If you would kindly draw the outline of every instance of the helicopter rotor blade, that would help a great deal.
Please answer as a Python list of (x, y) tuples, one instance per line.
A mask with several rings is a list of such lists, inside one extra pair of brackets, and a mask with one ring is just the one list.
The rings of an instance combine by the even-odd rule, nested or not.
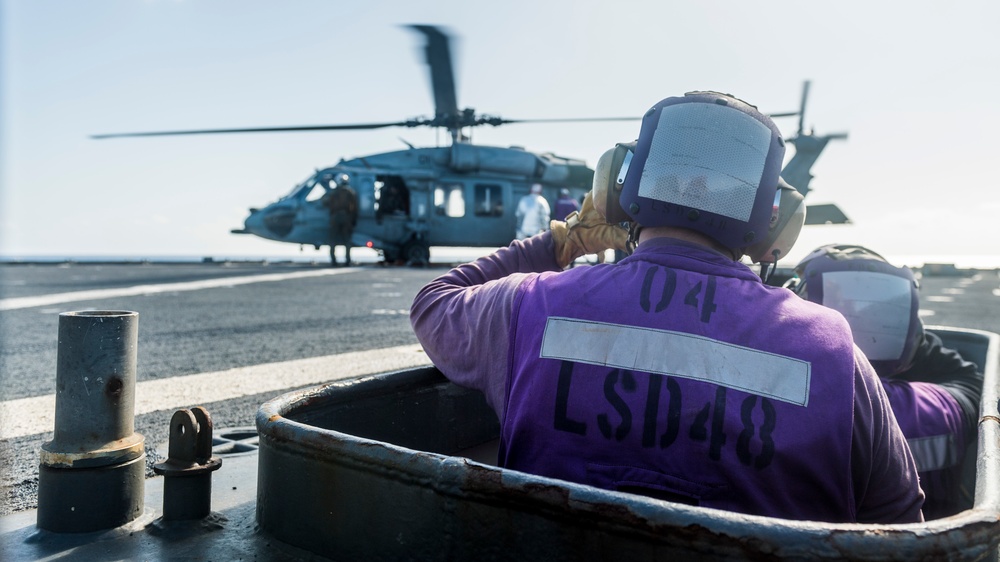
[(536, 123), (584, 122), (619, 121), (632, 121), (641, 120), (641, 117), (608, 117), (586, 118), (559, 118), (537, 119), (509, 119), (493, 116), (487, 116), (483, 115), (477, 119), (476, 125), (482, 125), (484, 124), (496, 126), (507, 124)]
[(424, 48), (426, 62), (430, 69), (430, 75), (435, 105), (435, 117), (439, 120), (450, 118), (455, 119), (459, 114), (452, 61), (449, 44), (451, 38), (436, 26), (422, 25), (410, 25), (411, 28), (423, 34), (426, 38), (426, 44)]
[(408, 120), (410, 121), (379, 123), (330, 125), (302, 126), (270, 127), (221, 129), (186, 130), (104, 134), (92, 135), (91, 139), (102, 139), (128, 137), (167, 136), (186, 135), (217, 134), (276, 132), (297, 132), (343, 130), (364, 130), (398, 126), (403, 127), (414, 127), (428, 124), (427, 120)]
[[(496, 116), (483, 115), (478, 117), (475, 125), (484, 125), (482, 124), (497, 126), (505, 124), (534, 123), (587, 122), (633, 121), (642, 120), (642, 117), (603, 117), (581, 118), (558, 118), (536, 119), (507, 119)], [(799, 112), (769, 113), (768, 115), (773, 118), (788, 117), (799, 115)]]

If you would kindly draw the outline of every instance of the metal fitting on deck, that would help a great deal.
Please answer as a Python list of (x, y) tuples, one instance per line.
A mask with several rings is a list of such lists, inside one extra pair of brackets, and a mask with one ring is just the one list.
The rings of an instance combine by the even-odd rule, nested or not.
[(167, 461), (155, 464), (153, 470), (164, 477), (163, 510), (163, 521), (201, 519), (211, 512), (211, 472), (221, 468), (222, 461), (218, 456), (212, 456), (213, 433), (211, 417), (206, 409), (200, 406), (176, 411), (171, 418)]
[(116, 527), (133, 520), (143, 512), (145, 463), (144, 437), (134, 431), (134, 410), (138, 313), (129, 311), (81, 311), (61, 313), (59, 319), (57, 373), (54, 438), (42, 446), (40, 457), (37, 526), (41, 529), (57, 532), (86, 532)]

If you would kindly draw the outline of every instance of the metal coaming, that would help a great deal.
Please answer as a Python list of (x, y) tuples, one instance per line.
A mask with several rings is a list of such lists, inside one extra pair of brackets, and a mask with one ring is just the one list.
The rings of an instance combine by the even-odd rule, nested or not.
[[(313, 426), (286, 417), (385, 393), (406, 391), (407, 386), (439, 384), (443, 379), (431, 368), (414, 369), (288, 394), (263, 404), (257, 416), (261, 455), (257, 513), (260, 526), (282, 540), (325, 556), (408, 557), (437, 559), (472, 558), (542, 560), (554, 556), (618, 557), (625, 551), (632, 557), (656, 558), (680, 554), (689, 559), (756, 559), (763, 558), (955, 560), (996, 559), (1000, 525), (1000, 424), (996, 423), (1000, 336), (986, 332), (937, 328), (938, 333), (985, 344), (983, 411), (979, 434), (975, 507), (952, 517), (919, 524), (893, 525), (841, 524), (793, 521), (697, 508), (564, 482)], [(279, 498), (293, 491), (297, 484), (272, 473), (296, 474), (295, 480), (342, 483), (321, 510), (310, 511), (306, 518), (298, 511), (281, 510)], [(324, 536), (299, 532), (306, 520), (311, 527), (325, 530)], [(363, 496), (368, 506), (353, 513), (336, 513), (360, 504)], [(407, 522), (428, 533), (411, 532)], [(354, 526), (343, 534), (342, 525)]]

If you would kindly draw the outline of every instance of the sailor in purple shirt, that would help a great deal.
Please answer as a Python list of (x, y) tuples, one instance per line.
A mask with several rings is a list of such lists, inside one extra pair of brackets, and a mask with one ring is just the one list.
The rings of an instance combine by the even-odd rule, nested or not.
[(961, 489), (962, 461), (975, 438), (983, 376), (974, 364), (964, 360), (958, 352), (944, 347), (936, 335), (925, 331), (918, 315), (919, 305), (918, 283), (910, 269), (893, 267), (880, 255), (866, 247), (850, 245), (829, 245), (816, 249), (800, 262), (788, 286), (804, 298), (840, 311), (851, 325), (854, 341), (865, 354), (881, 378), (896, 418), (909, 444), (918, 468), (921, 486), (927, 496), (922, 510), (928, 519), (952, 515), (971, 506), (970, 491)]
[(571, 195), (569, 189), (562, 188), (558, 199), (555, 204), (554, 217), (562, 221), (572, 213), (580, 210), (580, 205)]
[[(913, 458), (874, 370), (853, 342), (846, 321), (835, 311), (798, 298), (786, 289), (767, 286), (740, 258), (770, 264), (788, 252), (805, 220), (801, 194), (778, 178), (785, 145), (774, 123), (750, 105), (724, 93), (696, 92), (660, 101), (645, 114), (637, 142), (607, 151), (598, 162), (593, 188), (579, 213), (552, 223), (552, 229), (455, 269), (429, 283), (414, 299), (411, 325), (432, 361), (454, 383), (481, 390), (501, 420), (500, 467), (678, 502), (757, 515), (816, 521), (901, 523), (922, 521), (922, 498)], [(628, 250), (637, 242), (634, 253), (618, 263), (565, 270), (575, 257), (608, 249)], [(628, 221), (629, 235), (615, 225)]]

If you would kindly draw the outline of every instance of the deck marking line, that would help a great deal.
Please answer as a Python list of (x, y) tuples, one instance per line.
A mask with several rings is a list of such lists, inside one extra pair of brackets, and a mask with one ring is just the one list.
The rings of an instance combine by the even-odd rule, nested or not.
[[(263, 393), (280, 391), (342, 379), (427, 365), (432, 364), (419, 344), (401, 346), (279, 362), (139, 382), (136, 386), (135, 416), (163, 410), (173, 410)], [(0, 439), (4, 440), (54, 431), (55, 394), (46, 395), (0, 402)]]
[(147, 295), (172, 292), (178, 292), (227, 287), (255, 283), (281, 281), (293, 279), (334, 275), (357, 271), (356, 267), (342, 269), (326, 269), (284, 273), (265, 274), (237, 277), (219, 278), (187, 282), (139, 285), (114, 289), (104, 289), (81, 291), (26, 297), (0, 299), (0, 310), (12, 310), (88, 300)]

